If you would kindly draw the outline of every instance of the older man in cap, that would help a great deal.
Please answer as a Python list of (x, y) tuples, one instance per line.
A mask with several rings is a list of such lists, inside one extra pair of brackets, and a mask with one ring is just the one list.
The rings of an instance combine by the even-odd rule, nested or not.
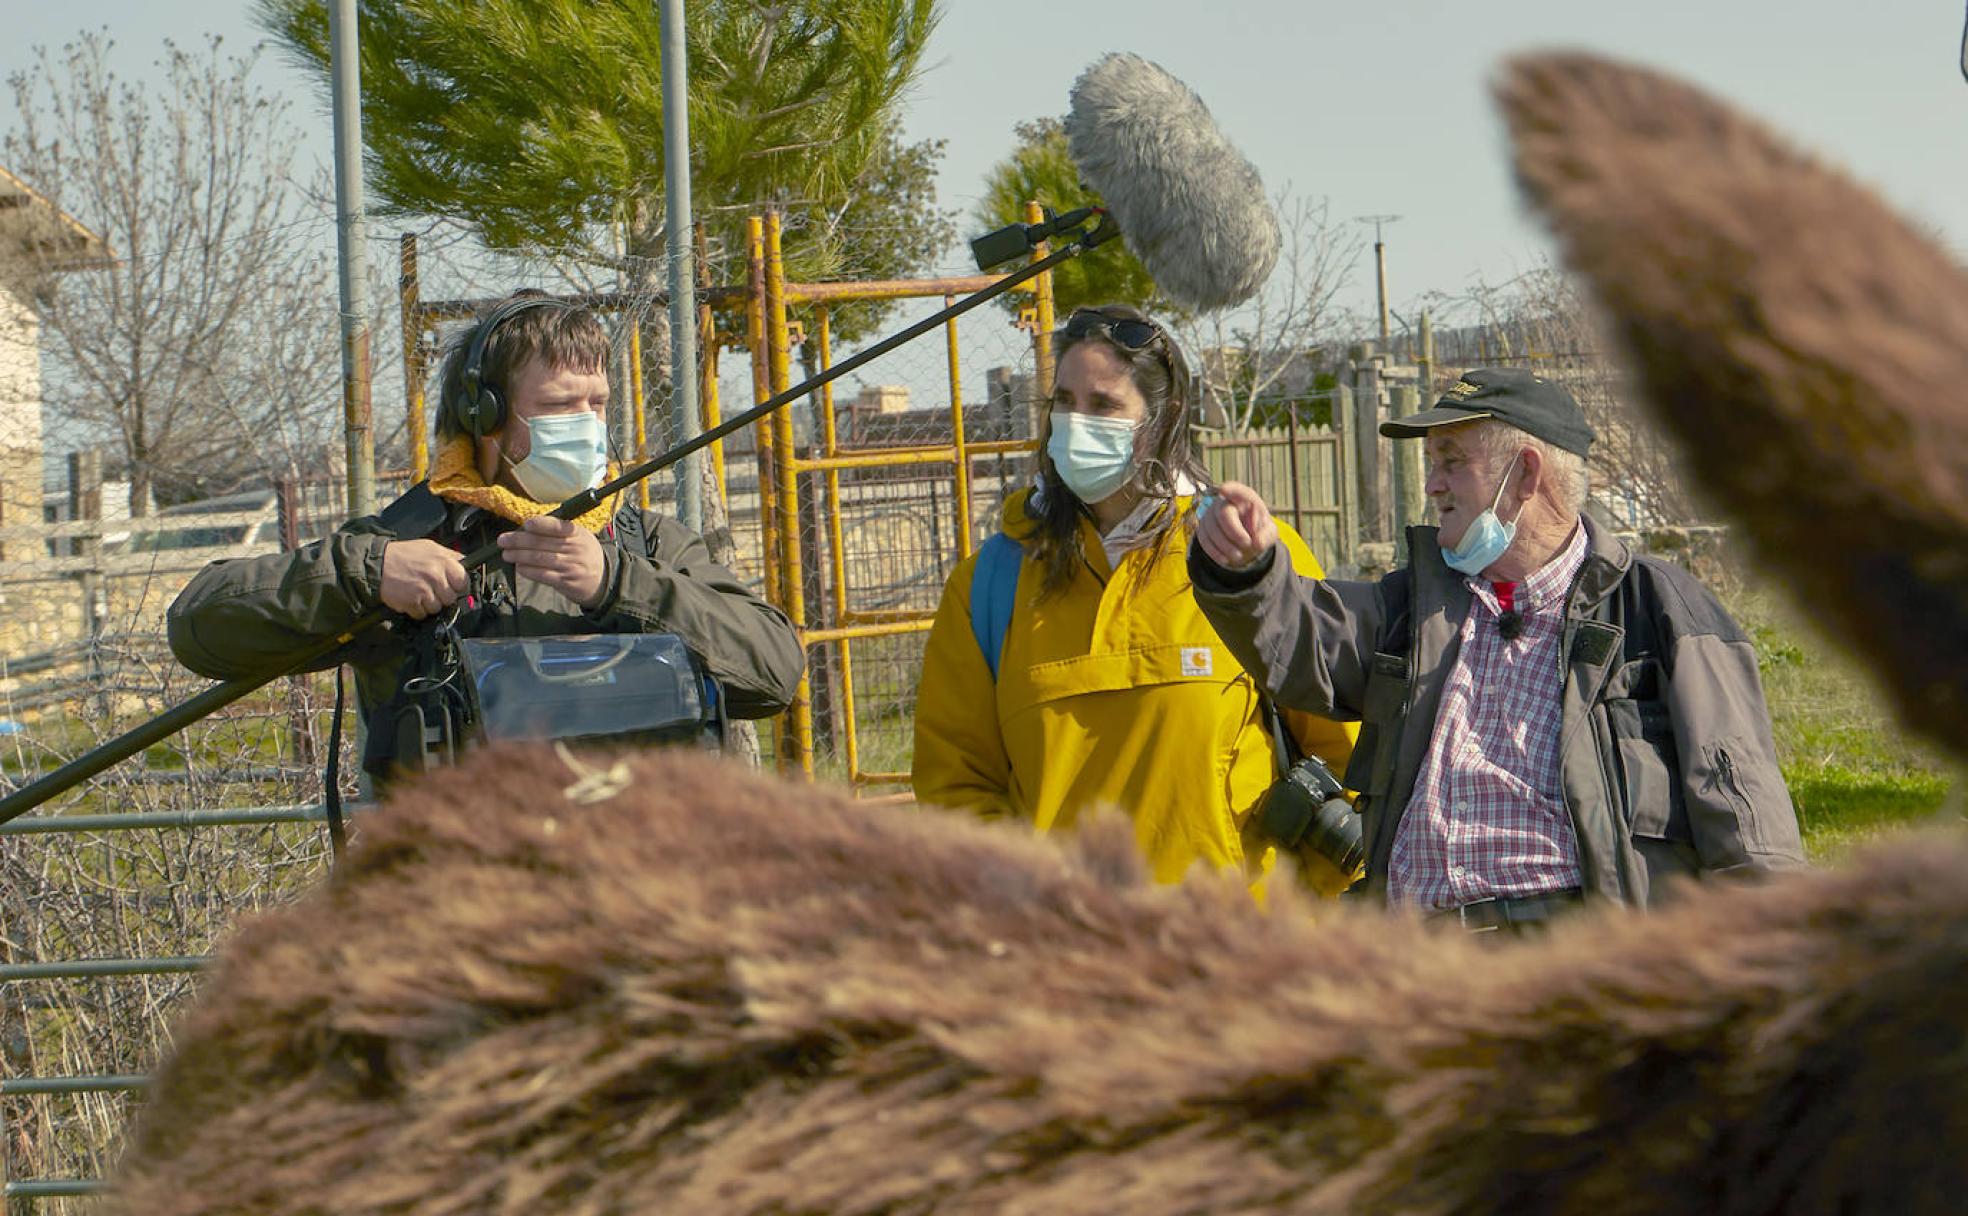
[(1594, 432), (1564, 387), (1519, 369), (1469, 371), (1429, 410), (1382, 424), (1382, 434), (1424, 441), (1429, 468), (1426, 490), (1440, 525), (1409, 530), (1409, 565), (1373, 582), (1299, 578), (1277, 551), (1275, 522), (1250, 487), (1226, 483), (1199, 525), (1189, 560), (1197, 600), (1229, 648), (1279, 704), (1364, 725), (1344, 782), (1358, 792), (1367, 849), (1366, 893), (1473, 930), (1522, 930), (1589, 899), (1643, 906), (1662, 896), (1671, 877), (1801, 865), (1797, 820), (1779, 771), (1752, 643), (1715, 597), (1678, 566), (1634, 553), (1585, 515), (1586, 458)]

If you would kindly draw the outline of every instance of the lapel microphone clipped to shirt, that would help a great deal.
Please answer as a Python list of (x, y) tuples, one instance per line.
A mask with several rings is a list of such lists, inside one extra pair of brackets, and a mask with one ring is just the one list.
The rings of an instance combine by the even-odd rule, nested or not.
[(1525, 625), (1524, 617), (1514, 606), (1516, 581), (1492, 583), (1492, 589), (1497, 597), (1499, 608), (1497, 623), (1499, 635), (1506, 641), (1512, 641), (1522, 635)]

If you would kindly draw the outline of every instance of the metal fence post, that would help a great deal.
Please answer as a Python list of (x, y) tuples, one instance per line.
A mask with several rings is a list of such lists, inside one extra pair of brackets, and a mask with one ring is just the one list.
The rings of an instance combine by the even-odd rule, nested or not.
[[(763, 223), (760, 216), (750, 216), (747, 225), (748, 242), (747, 313), (748, 338), (752, 364), (754, 403), (763, 402), (773, 396), (765, 315), (766, 282)], [(761, 419), (753, 426), (763, 572), (766, 599), (774, 603), (780, 603), (778, 537), (774, 528), (776, 478), (773, 471), (773, 419)]]
[(1363, 344), (1356, 349), (1351, 368), (1353, 405), (1355, 421), (1354, 444), (1358, 489), (1359, 531), (1363, 542), (1383, 542), (1388, 539), (1390, 515), (1387, 487), (1387, 460), (1381, 448), (1378, 429), (1381, 418), (1381, 377), (1371, 344)]
[[(1422, 443), (1412, 440), (1397, 440), (1390, 443), (1393, 489), (1395, 561), (1397, 566), (1406, 562), (1406, 529), (1422, 522), (1424, 512)], [(1403, 385), (1389, 388), (1390, 416), (1399, 417), (1416, 412), (1418, 395), (1415, 389)]]
[[(707, 293), (711, 285), (708, 262), (708, 240), (704, 224), (700, 221), (693, 223), (692, 239), (696, 252), (694, 261), (698, 292), (697, 308), (700, 403), (705, 429), (714, 429), (722, 423), (718, 376), (718, 340), (715, 318)], [(719, 504), (714, 516), (716, 527), (729, 529), (729, 492), (723, 440), (718, 440), (708, 449)], [(707, 531), (713, 517), (707, 510)], [(831, 386), (827, 390), (831, 397)]]
[[(796, 630), (804, 631), (807, 623), (799, 536), (798, 479), (791, 410), (781, 410), (773, 417), (776, 512), (774, 522), (779, 533), (781, 605)], [(765, 304), (769, 334), (771, 390), (775, 395), (790, 387), (790, 351), (781, 245), (781, 215), (775, 210), (767, 214), (765, 228)], [(786, 715), (789, 726), (783, 736), (787, 749), (778, 757), (782, 771), (795, 766), (809, 778), (813, 775), (811, 693), (807, 677), (803, 674)]]
[(1429, 312), (1424, 309), (1420, 314), (1418, 326), (1418, 340), (1419, 350), (1417, 360), (1419, 397), (1419, 403), (1422, 409), (1432, 405), (1435, 397), (1435, 356), (1433, 326)]
[[(1035, 359), (1035, 391), (1037, 400), (1042, 403), (1049, 400), (1053, 385), (1054, 370), (1052, 344), (1052, 335), (1055, 325), (1053, 284), (1052, 275), (1049, 271), (1038, 276), (1035, 282), (1035, 327), (1033, 336)], [(1039, 223), (1044, 221), (1044, 208), (1036, 201), (1027, 201), (1026, 223)], [(1050, 251), (1048, 244), (1042, 241), (1032, 252), (1032, 261), (1042, 260)]]
[(1338, 507), (1336, 560), (1349, 567), (1356, 565), (1358, 530), (1357, 490), (1353, 474), (1353, 460), (1349, 452), (1352, 403), (1351, 390), (1342, 384), (1333, 389), (1329, 404), (1334, 433), (1330, 447), (1331, 471), (1334, 487), (1334, 497)]

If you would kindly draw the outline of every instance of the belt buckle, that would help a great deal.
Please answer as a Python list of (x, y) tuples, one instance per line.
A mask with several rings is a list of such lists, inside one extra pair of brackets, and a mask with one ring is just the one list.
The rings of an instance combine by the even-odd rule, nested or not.
[(1476, 934), (1501, 932), (1505, 918), (1502, 916), (1500, 907), (1498, 919), (1493, 923), (1482, 925), (1472, 925), (1470, 919), (1470, 910), (1499, 904), (1499, 899), (1492, 895), (1460, 906), (1456, 910), (1458, 923), (1467, 933)]

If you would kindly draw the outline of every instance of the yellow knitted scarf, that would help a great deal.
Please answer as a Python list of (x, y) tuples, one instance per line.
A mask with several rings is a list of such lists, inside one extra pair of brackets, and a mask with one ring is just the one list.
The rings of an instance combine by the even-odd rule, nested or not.
[[(559, 504), (537, 502), (503, 486), (484, 482), (477, 471), (473, 445), (469, 435), (452, 437), (439, 451), (430, 481), (431, 490), (445, 500), (481, 507), (515, 523), (550, 513)], [(598, 533), (609, 524), (615, 513), (615, 495), (577, 519), (584, 529)], [(611, 463), (608, 476), (612, 478), (617, 474)]]

